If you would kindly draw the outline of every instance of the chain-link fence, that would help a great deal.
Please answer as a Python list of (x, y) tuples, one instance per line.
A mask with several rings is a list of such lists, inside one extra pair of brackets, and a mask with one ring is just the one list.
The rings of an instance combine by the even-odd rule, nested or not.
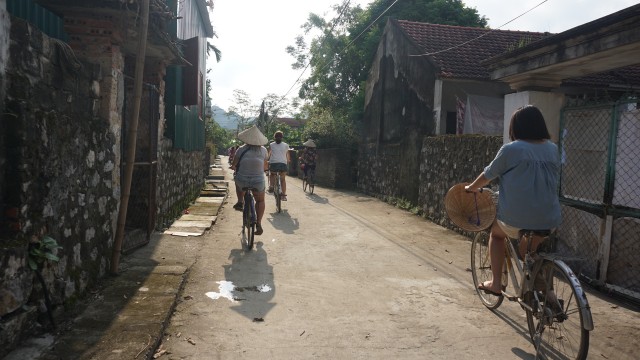
[(636, 96), (615, 103), (569, 106), (563, 110), (560, 141), (562, 162), (561, 185), (561, 201), (563, 205), (563, 222), (559, 232), (560, 240), (559, 251), (567, 256), (567, 261), (577, 272), (601, 285), (605, 285), (612, 290), (640, 299), (640, 112)]

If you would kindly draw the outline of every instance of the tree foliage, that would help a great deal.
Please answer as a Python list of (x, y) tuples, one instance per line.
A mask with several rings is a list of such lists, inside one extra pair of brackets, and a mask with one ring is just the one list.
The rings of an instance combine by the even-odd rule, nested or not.
[[(295, 69), (310, 69), (310, 75), (302, 84), (299, 91), (299, 96), (311, 105), (305, 110), (309, 113), (310, 125), (306, 131), (310, 137), (316, 136), (324, 138), (322, 147), (336, 141), (332, 138), (341, 138), (340, 142), (345, 141), (356, 141), (358, 125), (361, 120), (364, 106), (364, 86), (387, 19), (392, 18), (420, 22), (477, 27), (485, 27), (488, 19), (480, 16), (475, 9), (465, 7), (461, 0), (410, 0), (394, 2), (396, 0), (373, 0), (365, 10), (359, 6), (349, 7), (349, 0), (344, 0), (332, 7), (337, 15), (334, 19), (328, 20), (316, 14), (311, 13), (302, 28), (305, 33), (295, 38), (295, 44), (287, 47), (287, 51), (296, 61), (291, 65)], [(311, 37), (309, 42), (305, 36)]]

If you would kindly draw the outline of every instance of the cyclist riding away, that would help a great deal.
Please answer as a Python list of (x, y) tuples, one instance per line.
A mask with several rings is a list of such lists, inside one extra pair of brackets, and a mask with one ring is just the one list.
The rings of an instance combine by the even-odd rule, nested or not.
[[(515, 111), (511, 118), (509, 129), (510, 142), (502, 146), (494, 159), (472, 183), (465, 187), (467, 191), (478, 192), (483, 186), (487, 185), (496, 177), (500, 179), (497, 218), (492, 225), (489, 243), (489, 250), (491, 261), (492, 280), (476, 285), (479, 289), (491, 294), (501, 295), (501, 280), (505, 248), (505, 239), (507, 235), (513, 239), (519, 239), (519, 230), (552, 230), (561, 224), (561, 214), (558, 193), (560, 162), (557, 145), (552, 142), (541, 111), (536, 106), (528, 105)], [(543, 238), (535, 236), (531, 248), (535, 250)], [(521, 242), (519, 246), (521, 251), (528, 246)]]
[(282, 192), (281, 197), (282, 201), (286, 201), (286, 174), (288, 170), (288, 165), (290, 161), (289, 149), (289, 145), (283, 141), (283, 135), (282, 131), (276, 131), (274, 135), (274, 142), (270, 143), (268, 159), (269, 159), (269, 172), (270, 170), (269, 193), (273, 192), (273, 185), (275, 181), (275, 176), (277, 171), (281, 176), (281, 180)]
[(244, 199), (244, 193), (243, 188), (254, 188), (257, 190), (254, 194), (256, 208), (257, 222), (255, 235), (261, 235), (263, 232), (261, 222), (265, 209), (265, 178), (264, 173), (268, 167), (267, 158), (268, 154), (266, 149), (263, 145), (267, 143), (268, 139), (262, 134), (258, 128), (255, 126), (243, 131), (238, 134), (238, 139), (246, 144), (237, 149), (231, 168), (234, 170), (234, 177), (238, 202), (233, 207), (235, 210), (242, 211), (243, 207), (242, 199)]
[(316, 146), (315, 142), (311, 139), (310, 139), (303, 143), (305, 147), (299, 159), (300, 165), (304, 173), (304, 179), (306, 180), (308, 177), (309, 170), (315, 170), (316, 166), (317, 156)]

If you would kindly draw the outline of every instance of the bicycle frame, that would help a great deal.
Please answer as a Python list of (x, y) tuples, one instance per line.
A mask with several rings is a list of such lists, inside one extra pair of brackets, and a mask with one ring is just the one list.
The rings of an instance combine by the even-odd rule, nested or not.
[[(511, 301), (516, 301), (522, 306), (530, 311), (536, 311), (531, 306), (524, 301), (524, 294), (534, 290), (534, 278), (529, 275), (538, 273), (538, 272), (546, 260), (554, 263), (565, 271), (569, 276), (570, 280), (575, 287), (576, 293), (576, 300), (584, 321), (583, 326), (584, 329), (590, 331), (594, 328), (592, 316), (586, 299), (586, 295), (583, 290), (577, 277), (569, 267), (557, 255), (540, 252), (536, 255), (538, 259), (534, 260), (530, 253), (525, 254), (525, 261), (520, 260), (510, 238), (508, 236), (505, 240), (505, 261), (503, 271), (503, 286), (505, 286), (503, 293), (506, 298)], [(508, 283), (507, 273), (516, 294), (508, 294), (506, 286)]]

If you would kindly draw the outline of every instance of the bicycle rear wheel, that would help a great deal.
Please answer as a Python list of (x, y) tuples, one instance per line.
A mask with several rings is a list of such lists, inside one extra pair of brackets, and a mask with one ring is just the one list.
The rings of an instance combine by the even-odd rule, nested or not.
[(276, 177), (274, 187), (274, 194), (276, 202), (276, 209), (279, 214), (281, 211), (281, 189), (280, 174), (276, 174)]
[(474, 286), (478, 295), (484, 306), (490, 309), (497, 309), (503, 301), (504, 297), (501, 295), (499, 296), (488, 294), (476, 287), (485, 281), (488, 281), (492, 279), (491, 262), (488, 245), (489, 241), (489, 232), (485, 231), (482, 231), (477, 233), (472, 243), (471, 252), (471, 267)]
[(313, 169), (312, 168), (309, 174), (309, 190), (310, 194), (313, 194), (315, 186), (315, 170)]
[(243, 233), (245, 236), (245, 242), (247, 250), (251, 250), (253, 247), (256, 223), (253, 219), (253, 209), (255, 209), (255, 205), (253, 197), (249, 194), (245, 194), (244, 200), (243, 217)]
[(548, 358), (573, 359), (586, 359), (589, 345), (589, 331), (585, 330), (583, 315), (580, 308), (580, 303), (576, 300), (579, 293), (571, 280), (575, 275), (569, 274), (561, 267), (550, 261), (545, 261), (540, 270), (536, 273), (534, 282), (535, 294), (531, 293), (530, 306), (531, 304), (534, 312), (526, 310), (527, 322), (530, 334), (539, 357), (544, 359)]

